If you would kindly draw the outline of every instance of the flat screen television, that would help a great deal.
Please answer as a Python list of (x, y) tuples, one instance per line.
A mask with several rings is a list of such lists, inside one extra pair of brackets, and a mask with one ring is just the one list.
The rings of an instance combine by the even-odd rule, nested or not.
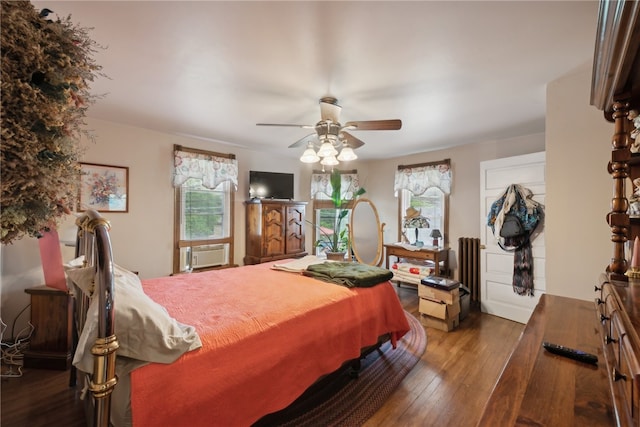
[(260, 171), (249, 171), (250, 198), (279, 199), (290, 200), (294, 198), (294, 174), (290, 173), (264, 172)]

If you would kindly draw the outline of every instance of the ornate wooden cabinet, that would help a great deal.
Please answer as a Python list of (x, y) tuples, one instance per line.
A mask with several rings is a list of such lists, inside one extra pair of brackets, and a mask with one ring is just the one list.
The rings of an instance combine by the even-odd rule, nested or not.
[(282, 201), (254, 199), (246, 202), (246, 255), (244, 259), (244, 265), (254, 264), (288, 258), (300, 257), (307, 255), (305, 251), (305, 202)]
[(596, 303), (604, 356), (617, 425), (640, 425), (640, 337), (640, 280), (626, 276), (629, 266), (625, 245), (628, 239), (634, 239), (640, 232), (637, 219), (630, 219), (627, 189), (633, 179), (638, 177), (638, 161), (632, 157), (630, 147), (635, 141), (630, 137), (633, 126), (630, 116), (631, 110), (640, 111), (640, 1), (601, 1), (600, 6), (592, 83), (591, 104), (603, 111), (606, 119), (613, 123), (612, 152), (608, 168), (613, 180), (613, 196), (611, 202), (611, 210), (607, 217), (611, 232), (613, 247), (611, 261), (596, 290)]

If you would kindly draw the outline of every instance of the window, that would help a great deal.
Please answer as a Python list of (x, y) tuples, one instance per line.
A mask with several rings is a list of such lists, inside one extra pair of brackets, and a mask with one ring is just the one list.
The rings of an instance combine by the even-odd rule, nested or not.
[[(404, 227), (404, 217), (400, 220), (401, 228), (401, 232), (409, 242), (413, 243), (417, 240), (422, 242), (431, 247), (433, 239), (431, 235), (432, 230), (438, 229), (444, 237), (446, 228), (445, 224), (446, 208), (445, 195), (443, 191), (435, 187), (431, 187), (420, 196), (416, 196), (411, 192), (407, 190), (401, 190), (400, 197), (400, 211), (404, 215), (409, 207), (416, 209), (421, 215), (427, 219), (428, 227), (424, 228)], [(439, 241), (442, 245), (443, 240)]]
[(233, 265), (233, 217), (234, 196), (237, 186), (237, 164), (233, 156), (175, 146), (174, 158), (175, 218), (174, 237), (176, 243), (174, 251), (173, 273)]
[[(335, 170), (331, 174), (326, 172), (314, 171), (311, 180), (311, 196), (313, 200), (313, 230), (314, 254), (319, 255), (334, 251), (346, 251), (348, 247), (348, 225), (354, 197), (357, 197), (360, 188), (356, 170), (344, 171)], [(331, 183), (331, 176), (334, 172), (340, 175), (340, 187), (342, 206), (338, 209), (330, 197), (333, 191)], [(332, 247), (331, 239), (335, 235), (340, 236), (337, 240), (337, 248)]]
[(223, 183), (214, 189), (208, 189), (202, 186), (201, 180), (190, 178), (181, 187), (181, 209), (183, 221), (181, 221), (181, 240), (202, 241), (223, 238), (230, 235), (230, 194), (228, 182)]
[[(334, 229), (339, 219), (338, 216), (341, 210), (331, 206), (321, 207), (324, 205), (319, 201), (314, 201), (314, 254), (317, 255), (325, 254), (330, 251), (330, 245), (329, 238), (333, 235)], [(348, 235), (347, 224), (349, 224), (351, 210), (349, 209), (340, 221), (338, 236), (345, 236), (340, 240), (344, 245), (343, 250), (346, 250), (346, 239)]]
[[(434, 241), (433, 232), (438, 229), (440, 236), (438, 244), (443, 246), (448, 240), (448, 197), (451, 186), (451, 177), (450, 160), (446, 159), (442, 161), (413, 165), (399, 166), (396, 173), (394, 187), (397, 192), (399, 200), (399, 210), (400, 214), (398, 232), (399, 239), (414, 244), (431, 246)], [(413, 221), (409, 217), (413, 216)]]

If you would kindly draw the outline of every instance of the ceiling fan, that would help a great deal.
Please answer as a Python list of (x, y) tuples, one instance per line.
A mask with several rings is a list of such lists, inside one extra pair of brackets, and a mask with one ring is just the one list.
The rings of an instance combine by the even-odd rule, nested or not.
[(300, 160), (307, 163), (313, 163), (320, 160), (323, 165), (332, 166), (336, 165), (341, 161), (353, 160), (357, 158), (352, 149), (361, 147), (365, 143), (347, 131), (366, 130), (401, 130), (402, 123), (400, 119), (360, 121), (350, 121), (342, 125), (338, 119), (342, 108), (335, 97), (324, 97), (319, 100), (321, 115), (321, 120), (314, 125), (258, 123), (257, 126), (276, 126), (297, 127), (311, 129), (316, 131), (304, 137), (289, 146), (290, 149), (303, 146), (307, 147)]

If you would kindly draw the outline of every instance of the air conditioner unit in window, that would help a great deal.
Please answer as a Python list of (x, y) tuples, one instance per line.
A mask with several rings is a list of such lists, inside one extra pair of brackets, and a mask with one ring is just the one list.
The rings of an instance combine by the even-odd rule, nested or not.
[[(193, 269), (223, 265), (226, 263), (226, 251), (224, 245), (207, 245), (205, 246), (193, 247), (192, 252), (192, 267)], [(184, 265), (186, 260), (181, 259), (181, 264)], [(181, 257), (182, 259), (186, 254), (186, 250)]]

